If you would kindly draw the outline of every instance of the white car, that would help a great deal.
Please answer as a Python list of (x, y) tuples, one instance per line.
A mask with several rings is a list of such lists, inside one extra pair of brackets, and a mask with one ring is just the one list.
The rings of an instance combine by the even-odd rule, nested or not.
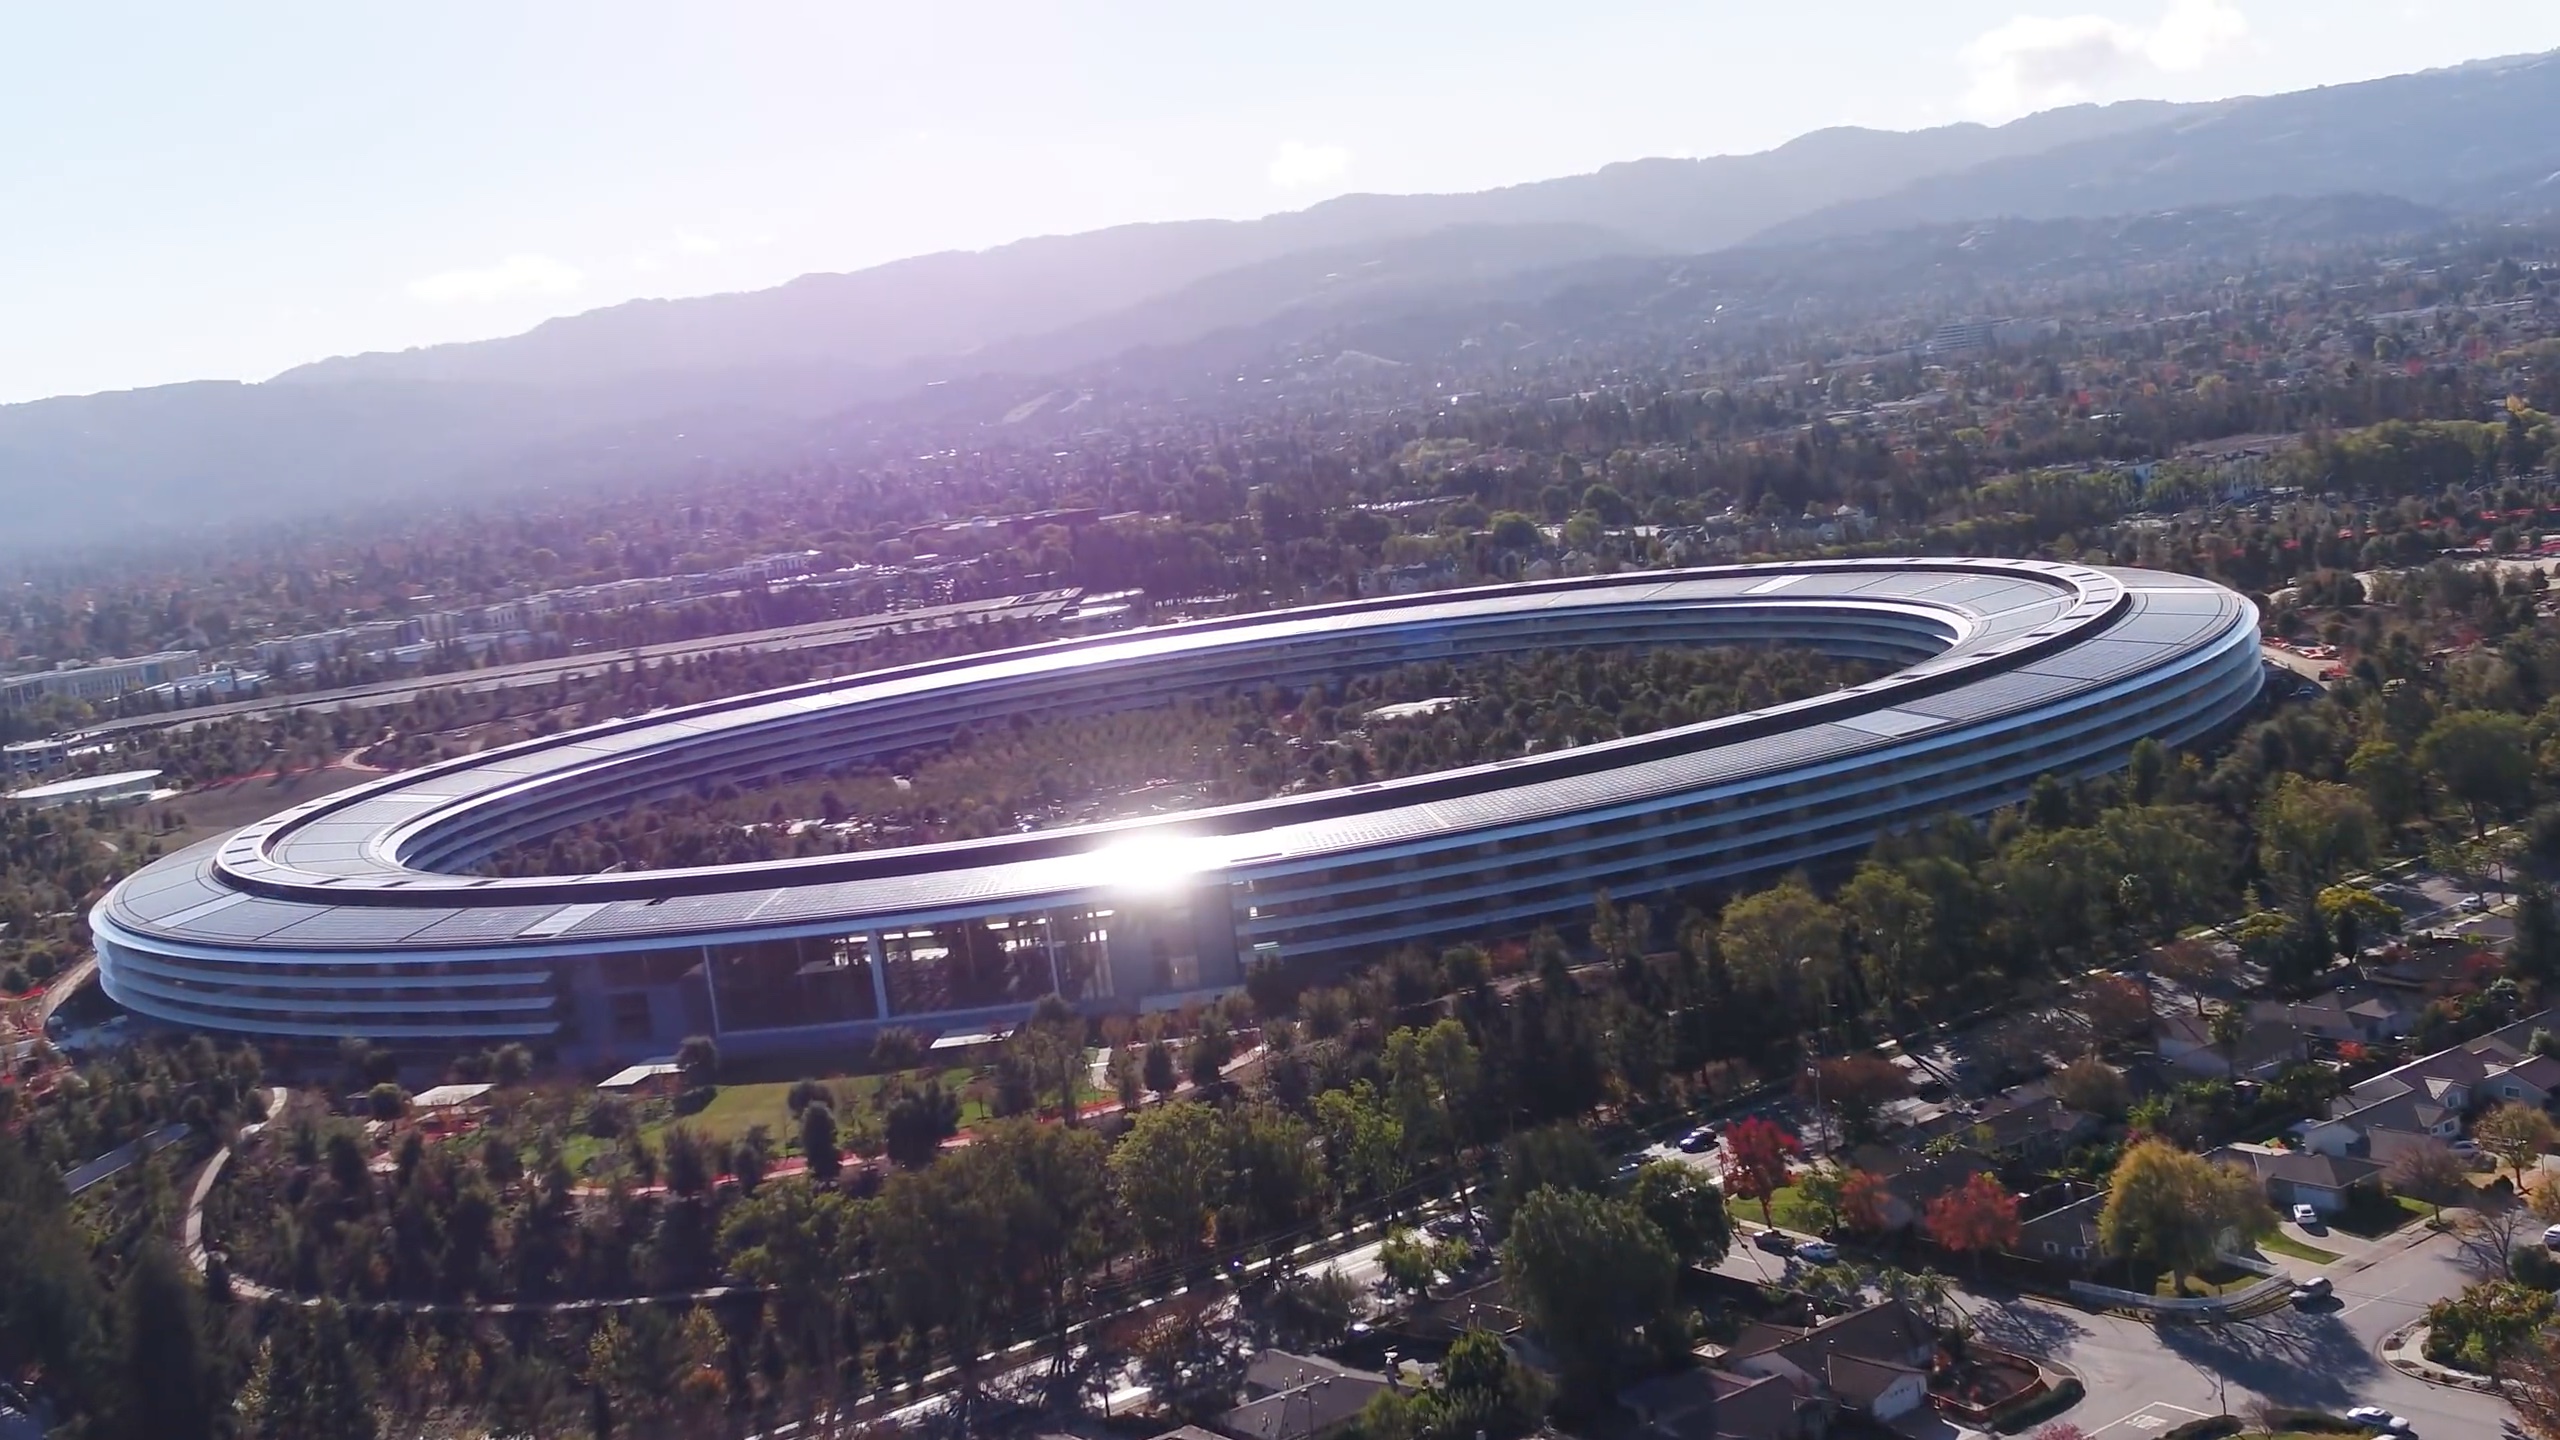
[(1838, 1259), (1839, 1252), (1836, 1247), (1828, 1242), (1816, 1239), (1799, 1243), (1794, 1252), (1797, 1258), (1811, 1264), (1829, 1264)]
[(2543, 1242), (2547, 1249), (2560, 1250), (2560, 1224), (2556, 1224), (2546, 1228), (2542, 1237)]
[(2294, 1223), (2302, 1227), (2315, 1227), (2321, 1223), (2321, 1215), (2315, 1207), (2307, 1203), (2297, 1203), (2292, 1207), (2291, 1216)]

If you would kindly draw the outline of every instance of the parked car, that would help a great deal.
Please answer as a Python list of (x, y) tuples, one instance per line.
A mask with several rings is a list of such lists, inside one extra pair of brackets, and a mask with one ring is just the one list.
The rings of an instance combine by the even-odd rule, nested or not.
[(2308, 1306), (2331, 1297), (2334, 1289), (2333, 1283), (2327, 1276), (2310, 1278), (2297, 1284), (2290, 1293), (2290, 1301), (2297, 1306)]
[(1700, 1126), (1684, 1135), (1678, 1142), (1678, 1148), (1685, 1153), (1696, 1154), (1711, 1150), (1718, 1142), (1718, 1135), (1712, 1126)]
[(2315, 1228), (2321, 1224), (2321, 1214), (2313, 1205), (2306, 1203), (2296, 1203), (2291, 1208), (2291, 1217), (2294, 1223), (2304, 1228)]
[(2549, 1249), (2560, 1250), (2560, 1224), (2556, 1224), (2546, 1228), (2542, 1237), (2544, 1245)]
[(1839, 1253), (1835, 1245), (1821, 1240), (1809, 1240), (1796, 1245), (1794, 1253), (1797, 1258), (1811, 1264), (1828, 1264), (1838, 1259)]
[(1764, 1230), (1755, 1237), (1754, 1244), (1762, 1250), (1783, 1255), (1791, 1255), (1797, 1253), (1797, 1242), (1785, 1233), (1774, 1230)]

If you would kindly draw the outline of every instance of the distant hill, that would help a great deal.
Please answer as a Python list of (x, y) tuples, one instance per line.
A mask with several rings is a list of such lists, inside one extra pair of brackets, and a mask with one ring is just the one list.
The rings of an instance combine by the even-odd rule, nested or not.
[(327, 360), (287, 371), (279, 384), (404, 379), (571, 385), (628, 375), (717, 371), (782, 364), (869, 367), (972, 356), (991, 345), (1080, 326), (1219, 275), (1297, 254), (1420, 237), (1455, 227), (1561, 226), (1614, 235), (1621, 250), (1695, 253), (1721, 248), (1785, 218), (1930, 175), (2157, 124), (2182, 108), (2152, 101), (2051, 111), (1996, 128), (1967, 124), (1914, 132), (1837, 129), (1815, 132), (1766, 153), (1698, 159), (1651, 159), (1612, 165), (1591, 174), (1456, 195), (1354, 195), (1255, 221), (1148, 224), (1021, 241), (982, 252), (927, 255), (848, 274), (812, 274), (766, 291), (665, 301), (636, 301), (547, 322), (518, 337)]
[(1755, 238), (1764, 244), (1990, 217), (2046, 218), (2117, 214), (2244, 202), (2277, 194), (2364, 193), (2464, 209), (2550, 208), (2553, 177), (2560, 176), (2560, 52), (2197, 108), (2148, 127), (2101, 135), (1913, 180), (1884, 193), (1825, 207), (1773, 226)]
[[(1751, 156), (1631, 161), (1586, 174), (1471, 194), (1345, 197), (1266, 219), (1129, 226), (801, 278), (766, 291), (620, 305), (552, 321), (512, 338), (319, 361), (257, 385), (208, 383), (0, 406), (0, 545), (43, 546), (377, 501), (713, 470), (800, 454), (829, 417), (949, 381), (1010, 377), (934, 391), (939, 406), (982, 391), (1034, 395), (1025, 381), (1100, 362), (1149, 366), (1364, 323), (1391, 335), (1405, 315), (1446, 317), (1494, 304), (1567, 305), (1604, 291), (1631, 305), (1676, 305), (1709, 274), (1746, 278), (1775, 295), (1790, 287), (1897, 283), (1912, 250), (1859, 237), (1968, 222), (2137, 216), (2166, 245), (2280, 219), (2265, 240), (2426, 228), (2450, 212), (2545, 210), (2560, 196), (2560, 55), (2531, 57), (2286, 95), (2188, 107), (2146, 102), (2057, 110), (1998, 127), (1959, 125), (1909, 133), (1828, 129)], [(2133, 243), (2124, 227), (2081, 235), (1992, 226), (1950, 265), (2023, 264), (2006, 245)]]

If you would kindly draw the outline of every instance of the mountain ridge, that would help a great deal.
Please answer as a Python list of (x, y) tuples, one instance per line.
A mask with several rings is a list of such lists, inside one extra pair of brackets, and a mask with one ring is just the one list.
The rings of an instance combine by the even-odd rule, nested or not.
[(2560, 205), (2560, 52), (2315, 90), (2190, 106), (2144, 101), (2050, 111), (2002, 126), (1956, 125), (1913, 132), (1823, 129), (1754, 155), (1623, 161), (1592, 172), (1459, 195), (1351, 195), (1255, 221), (1169, 221), (920, 257), (723, 296), (637, 301), (556, 319), (504, 339), (319, 360), (258, 384), (207, 382), (0, 406), (0, 506), (18, 520), (0, 540), (44, 544), (395, 497), (431, 486), (462, 494), (783, 460), (846, 410), (925, 394), (927, 384), (986, 375), (1029, 379), (1136, 356), (1145, 370), (1363, 316), (1381, 321), (1490, 303), (1565, 304), (1582, 277), (1620, 275), (1641, 295), (1660, 258), (1767, 251), (1765, 284), (1815, 285), (1845, 256), (1889, 274), (1873, 248), (1828, 251), (1834, 241), (1972, 221), (2152, 216), (2294, 196), (2362, 197), (2360, 206), (2301, 209), (2311, 224), (2420, 225), (2429, 217), (2544, 212)]

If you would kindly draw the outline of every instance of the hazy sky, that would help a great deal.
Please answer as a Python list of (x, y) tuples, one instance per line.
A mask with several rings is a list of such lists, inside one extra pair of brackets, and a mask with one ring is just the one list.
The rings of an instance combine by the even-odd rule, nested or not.
[(512, 333), (545, 318), (630, 298), (749, 288), (913, 254), (1137, 220), (1268, 214), (1351, 190), (1466, 190), (1587, 170), (1616, 159), (1757, 151), (1827, 124), (1919, 127), (2092, 99), (2196, 99), (2293, 89), (2560, 45), (2560, 5), (2548, 0), (1904, 0), (1685, 0), (1219, 3), (697, 3), (179, 4), (0, 2), (0, 401), (207, 377), (256, 379), (317, 356)]

